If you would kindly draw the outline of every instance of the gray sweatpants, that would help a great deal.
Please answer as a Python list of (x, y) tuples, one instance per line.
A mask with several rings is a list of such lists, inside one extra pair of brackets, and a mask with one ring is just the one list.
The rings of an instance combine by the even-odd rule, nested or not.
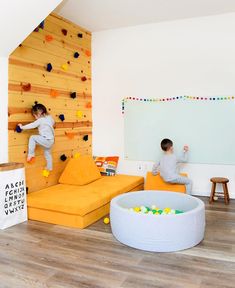
[(53, 167), (52, 160), (51, 152), (51, 148), (54, 142), (54, 139), (49, 140), (40, 135), (32, 135), (31, 137), (30, 135), (28, 146), (28, 157), (34, 157), (35, 155), (35, 151), (36, 145), (40, 145), (43, 149), (44, 150), (44, 154), (47, 164), (46, 169), (50, 171), (51, 171)]
[(192, 189), (192, 180), (187, 177), (181, 176), (180, 176), (177, 178), (166, 182), (168, 182), (174, 184), (185, 184), (186, 188), (187, 195), (188, 193), (190, 196)]

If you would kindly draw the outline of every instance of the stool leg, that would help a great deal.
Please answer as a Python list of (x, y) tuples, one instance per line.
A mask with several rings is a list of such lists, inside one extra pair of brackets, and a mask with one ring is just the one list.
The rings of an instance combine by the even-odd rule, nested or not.
[(209, 202), (211, 204), (214, 200), (214, 198), (213, 200), (215, 192), (216, 184), (217, 183), (212, 182), (212, 186), (211, 191)]
[(223, 185), (224, 196), (225, 204), (230, 204), (228, 203), (229, 201), (229, 197), (228, 193), (227, 184), (225, 183), (221, 184)]
[(228, 196), (226, 190), (226, 184), (223, 183), (222, 186), (223, 184), (224, 196), (224, 200), (225, 204), (228, 204)]
[(226, 184), (226, 189), (228, 200), (229, 202), (230, 198), (228, 190), (227, 183)]

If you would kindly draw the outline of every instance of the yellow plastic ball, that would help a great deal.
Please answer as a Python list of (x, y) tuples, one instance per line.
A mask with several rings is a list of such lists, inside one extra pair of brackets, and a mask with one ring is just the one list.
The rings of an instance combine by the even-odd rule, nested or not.
[(136, 212), (140, 212), (141, 208), (140, 210), (140, 207), (134, 207), (134, 211)]
[(104, 223), (105, 224), (109, 224), (110, 222), (110, 220), (107, 216), (106, 219), (105, 217), (103, 221)]
[(169, 213), (171, 212), (171, 208), (166, 207), (165, 209), (164, 207), (164, 212), (168, 214)]

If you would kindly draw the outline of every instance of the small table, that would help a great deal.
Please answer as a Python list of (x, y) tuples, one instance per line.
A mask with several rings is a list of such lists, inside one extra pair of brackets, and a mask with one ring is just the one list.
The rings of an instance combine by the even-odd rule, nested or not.
[(214, 177), (209, 180), (212, 182), (212, 186), (211, 191), (209, 203), (211, 204), (214, 200), (214, 198), (216, 191), (216, 184), (222, 184), (223, 188), (223, 192), (219, 192), (219, 194), (224, 194), (224, 198), (225, 204), (229, 204), (229, 201), (230, 199), (227, 184), (229, 181), (229, 179), (221, 177)]

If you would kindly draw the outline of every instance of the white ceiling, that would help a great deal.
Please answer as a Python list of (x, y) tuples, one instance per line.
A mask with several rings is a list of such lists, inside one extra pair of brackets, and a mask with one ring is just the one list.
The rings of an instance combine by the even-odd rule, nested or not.
[(64, 0), (55, 10), (56, 13), (83, 27), (92, 32), (109, 29), (113, 29), (122, 27), (139, 25), (143, 24), (189, 18), (222, 14), (225, 13), (235, 12), (235, 0)]

